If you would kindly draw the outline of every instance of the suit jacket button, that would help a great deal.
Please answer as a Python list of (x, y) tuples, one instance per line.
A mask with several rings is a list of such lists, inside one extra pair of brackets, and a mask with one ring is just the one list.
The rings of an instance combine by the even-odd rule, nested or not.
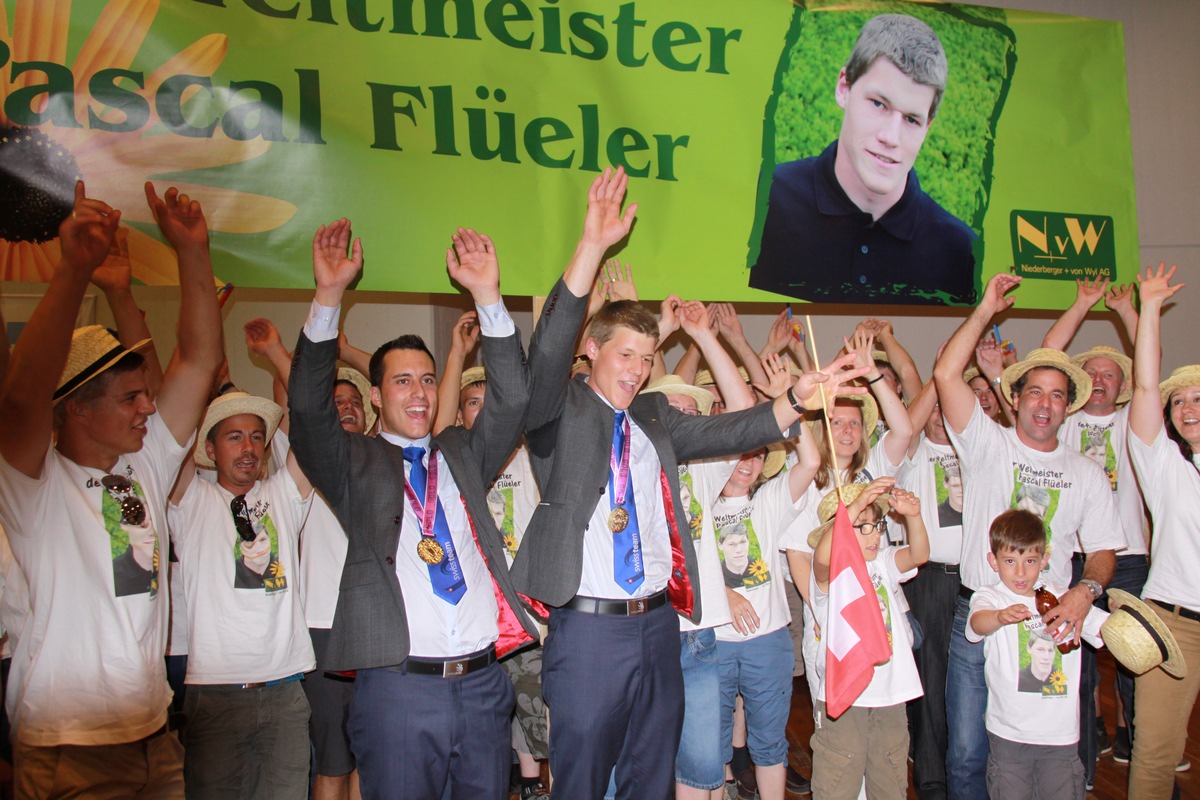
[(605, 493), (606, 489), (607, 488), (603, 486), (599, 488), (599, 494), (602, 495)]
[(385, 560), (388, 565), (393, 565), (394, 563), (394, 559), (392, 556), (388, 556)]
[(399, 525), (402, 521), (402, 517), (400, 516), (395, 516), (393, 519), (393, 524)]

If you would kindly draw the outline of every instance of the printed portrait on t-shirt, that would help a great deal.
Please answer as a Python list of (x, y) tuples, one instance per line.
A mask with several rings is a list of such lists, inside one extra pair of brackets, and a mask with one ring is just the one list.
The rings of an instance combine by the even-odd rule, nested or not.
[(690, 534), (693, 540), (698, 540), (701, 535), (703, 520), (703, 510), (700, 503), (695, 496), (693, 480), (692, 476), (686, 467), (680, 465), (679, 472), (680, 494), (681, 503), (684, 509)]
[(882, 576), (871, 575), (872, 581), (875, 585), (875, 589), (876, 597), (884, 623), (889, 647), (893, 645), (893, 637), (892, 618), (890, 606), (890, 599), (886, 588), (882, 583)]
[(240, 535), (235, 537), (234, 552), (235, 566), (234, 587), (240, 589), (262, 589), (269, 594), (288, 589), (284, 567), (279, 559), (279, 544), (276, 530), (268, 512), (258, 516), (251, 512), (255, 536), (254, 540), (247, 542)]
[(962, 527), (963, 487), (961, 474), (956, 459), (952, 459), (933, 461), (938, 503), (938, 522), (940, 528)]
[(1045, 487), (1020, 481), (1021, 467), (1014, 467), (1014, 488), (1009, 508), (1029, 511), (1037, 515), (1042, 519), (1046, 538), (1046, 546), (1045, 550), (1046, 564), (1042, 571), (1048, 570), (1052, 548), (1051, 522), (1057, 509), (1062, 489)]
[(1052, 638), (1038, 619), (1034, 618), (1018, 626), (1018, 680), (1017, 691), (1021, 693), (1035, 693), (1047, 698), (1065, 696), (1068, 688), (1060, 654)]
[(513, 490), (512, 486), (501, 488), (494, 487), (488, 491), (487, 500), (489, 511), (496, 526), (501, 531), (503, 546), (511, 557), (515, 558), (517, 553), (518, 545), (515, 534), (513, 510)]
[(753, 523), (748, 516), (738, 521), (733, 521), (717, 530), (718, 546), (726, 587), (753, 589), (766, 584), (770, 581), (770, 574), (762, 553), (758, 537), (754, 531)]
[(1090, 426), (1085, 424), (1080, 429), (1080, 445), (1082, 454), (1094, 461), (1104, 470), (1109, 482), (1111, 491), (1116, 492), (1118, 488), (1116, 461), (1116, 455), (1111, 442), (1112, 426)]
[[(108, 488), (101, 496), (101, 512), (110, 540), (114, 585), (114, 595), (118, 597), (145, 594), (154, 599), (157, 595), (160, 557), (157, 533), (148, 514), (146, 500), (138, 482), (130, 478), (130, 491), (124, 492)], [(134, 513), (140, 499), (141, 514)]]

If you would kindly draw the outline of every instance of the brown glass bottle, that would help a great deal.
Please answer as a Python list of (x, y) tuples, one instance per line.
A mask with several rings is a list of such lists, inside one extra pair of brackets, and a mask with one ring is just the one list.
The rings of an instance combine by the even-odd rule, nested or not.
[[(1035, 603), (1037, 611), (1039, 615), (1044, 615), (1059, 604), (1058, 598), (1044, 586), (1039, 586), (1035, 588)], [(1074, 649), (1079, 646), (1077, 641), (1073, 637), (1069, 640), (1057, 645), (1059, 652), (1065, 654), (1070, 652)]]

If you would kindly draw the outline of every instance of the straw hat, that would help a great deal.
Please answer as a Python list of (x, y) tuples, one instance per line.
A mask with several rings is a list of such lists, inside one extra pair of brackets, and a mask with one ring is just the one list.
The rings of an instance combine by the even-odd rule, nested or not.
[[(815, 549), (824, 533), (832, 524), (838, 506), (837, 489), (828, 492), (822, 499), (817, 509), (818, 517), (822, 524), (809, 533), (808, 540), (810, 548)], [(857, 499), (869, 484), (865, 483), (851, 483), (842, 486), (841, 494), (843, 501), (847, 507)], [(883, 519), (889, 511), (888, 494), (884, 492), (872, 504), (877, 512), (877, 519)]]
[[(704, 369), (697, 372), (695, 378), (694, 385), (700, 387), (714, 386), (716, 383), (709, 369)], [(738, 373), (744, 382), (750, 383), (750, 378), (747, 371), (744, 367), (738, 367)]]
[(484, 367), (480, 366), (476, 366), (465, 370), (462, 374), (460, 382), (460, 391), (475, 383), (486, 382), (486, 372)]
[(1159, 384), (1162, 404), (1166, 406), (1172, 391), (1189, 386), (1200, 386), (1200, 365), (1189, 365), (1180, 367), (1173, 371), (1168, 379)]
[(1094, 358), (1108, 358), (1118, 365), (1122, 372), (1126, 386), (1116, 400), (1116, 404), (1124, 404), (1130, 400), (1134, 381), (1132, 369), (1132, 359), (1114, 348), (1102, 345), (1098, 345), (1078, 355), (1071, 357), (1071, 361), (1077, 366), (1084, 369), (1087, 361)]
[(786, 449), (782, 443), (776, 442), (767, 446), (767, 452), (763, 467), (762, 474), (765, 479), (770, 479), (779, 473), (786, 466)]
[(655, 393), (684, 395), (693, 399), (702, 415), (709, 415), (714, 401), (714, 396), (707, 390), (685, 382), (677, 374), (667, 374), (651, 382), (639, 394)]
[(971, 380), (981, 377), (984, 377), (978, 367), (971, 367), (963, 373), (963, 381), (969, 384)]
[(365, 432), (371, 431), (376, 421), (376, 413), (371, 400), (369, 380), (358, 370), (347, 367), (340, 367), (337, 373), (337, 380), (343, 380), (351, 382), (358, 390), (362, 397), (365, 421)]
[(283, 414), (283, 409), (272, 401), (240, 391), (231, 391), (217, 398), (209, 405), (198, 433), (197, 445), (194, 452), (194, 460), (199, 466), (213, 468), (216, 464), (208, 457), (204, 444), (210, 432), (219, 422), (233, 416), (244, 414), (252, 414), (262, 419), (266, 426), (266, 441), (271, 440)]
[(75, 329), (67, 361), (53, 396), (55, 404), (88, 382), (113, 366), (126, 355), (140, 350), (150, 343), (151, 339), (143, 339), (131, 348), (125, 348), (118, 340), (115, 332), (98, 324)]
[(1092, 382), (1089, 376), (1062, 351), (1050, 348), (1040, 348), (1030, 351), (1024, 359), (1006, 368), (1001, 375), (1001, 389), (1005, 398), (1012, 398), (1012, 385), (1028, 372), (1038, 368), (1055, 368), (1065, 373), (1075, 390), (1075, 401), (1067, 408), (1067, 413), (1073, 413), (1085, 404), (1092, 391)]
[(1185, 660), (1177, 642), (1169, 629), (1153, 609), (1135, 596), (1119, 589), (1109, 589), (1108, 594), (1111, 614), (1101, 627), (1101, 633), (1105, 643), (1116, 659), (1138, 676), (1160, 665), (1166, 672), (1178, 678), (1185, 678), (1187, 671)]
[[(829, 399), (829, 406), (832, 410), (833, 405), (857, 405), (860, 409), (862, 416), (862, 429), (864, 438), (869, 438), (876, 429), (879, 419), (879, 412), (877, 403), (872, 395), (868, 393), (861, 395), (844, 395)], [(818, 412), (809, 422), (814, 426), (824, 426), (824, 422)]]

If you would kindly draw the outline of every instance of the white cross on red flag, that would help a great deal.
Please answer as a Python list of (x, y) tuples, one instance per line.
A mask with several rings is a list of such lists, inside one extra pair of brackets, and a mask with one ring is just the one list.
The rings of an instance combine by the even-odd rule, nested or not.
[(831, 718), (840, 717), (866, 689), (873, 677), (875, 665), (885, 662), (891, 658), (891, 648), (873, 586), (846, 507), (839, 497), (838, 507), (834, 519), (831, 542), (828, 617), (821, 634), (826, 644), (826, 671), (825, 675), (826, 713)]

